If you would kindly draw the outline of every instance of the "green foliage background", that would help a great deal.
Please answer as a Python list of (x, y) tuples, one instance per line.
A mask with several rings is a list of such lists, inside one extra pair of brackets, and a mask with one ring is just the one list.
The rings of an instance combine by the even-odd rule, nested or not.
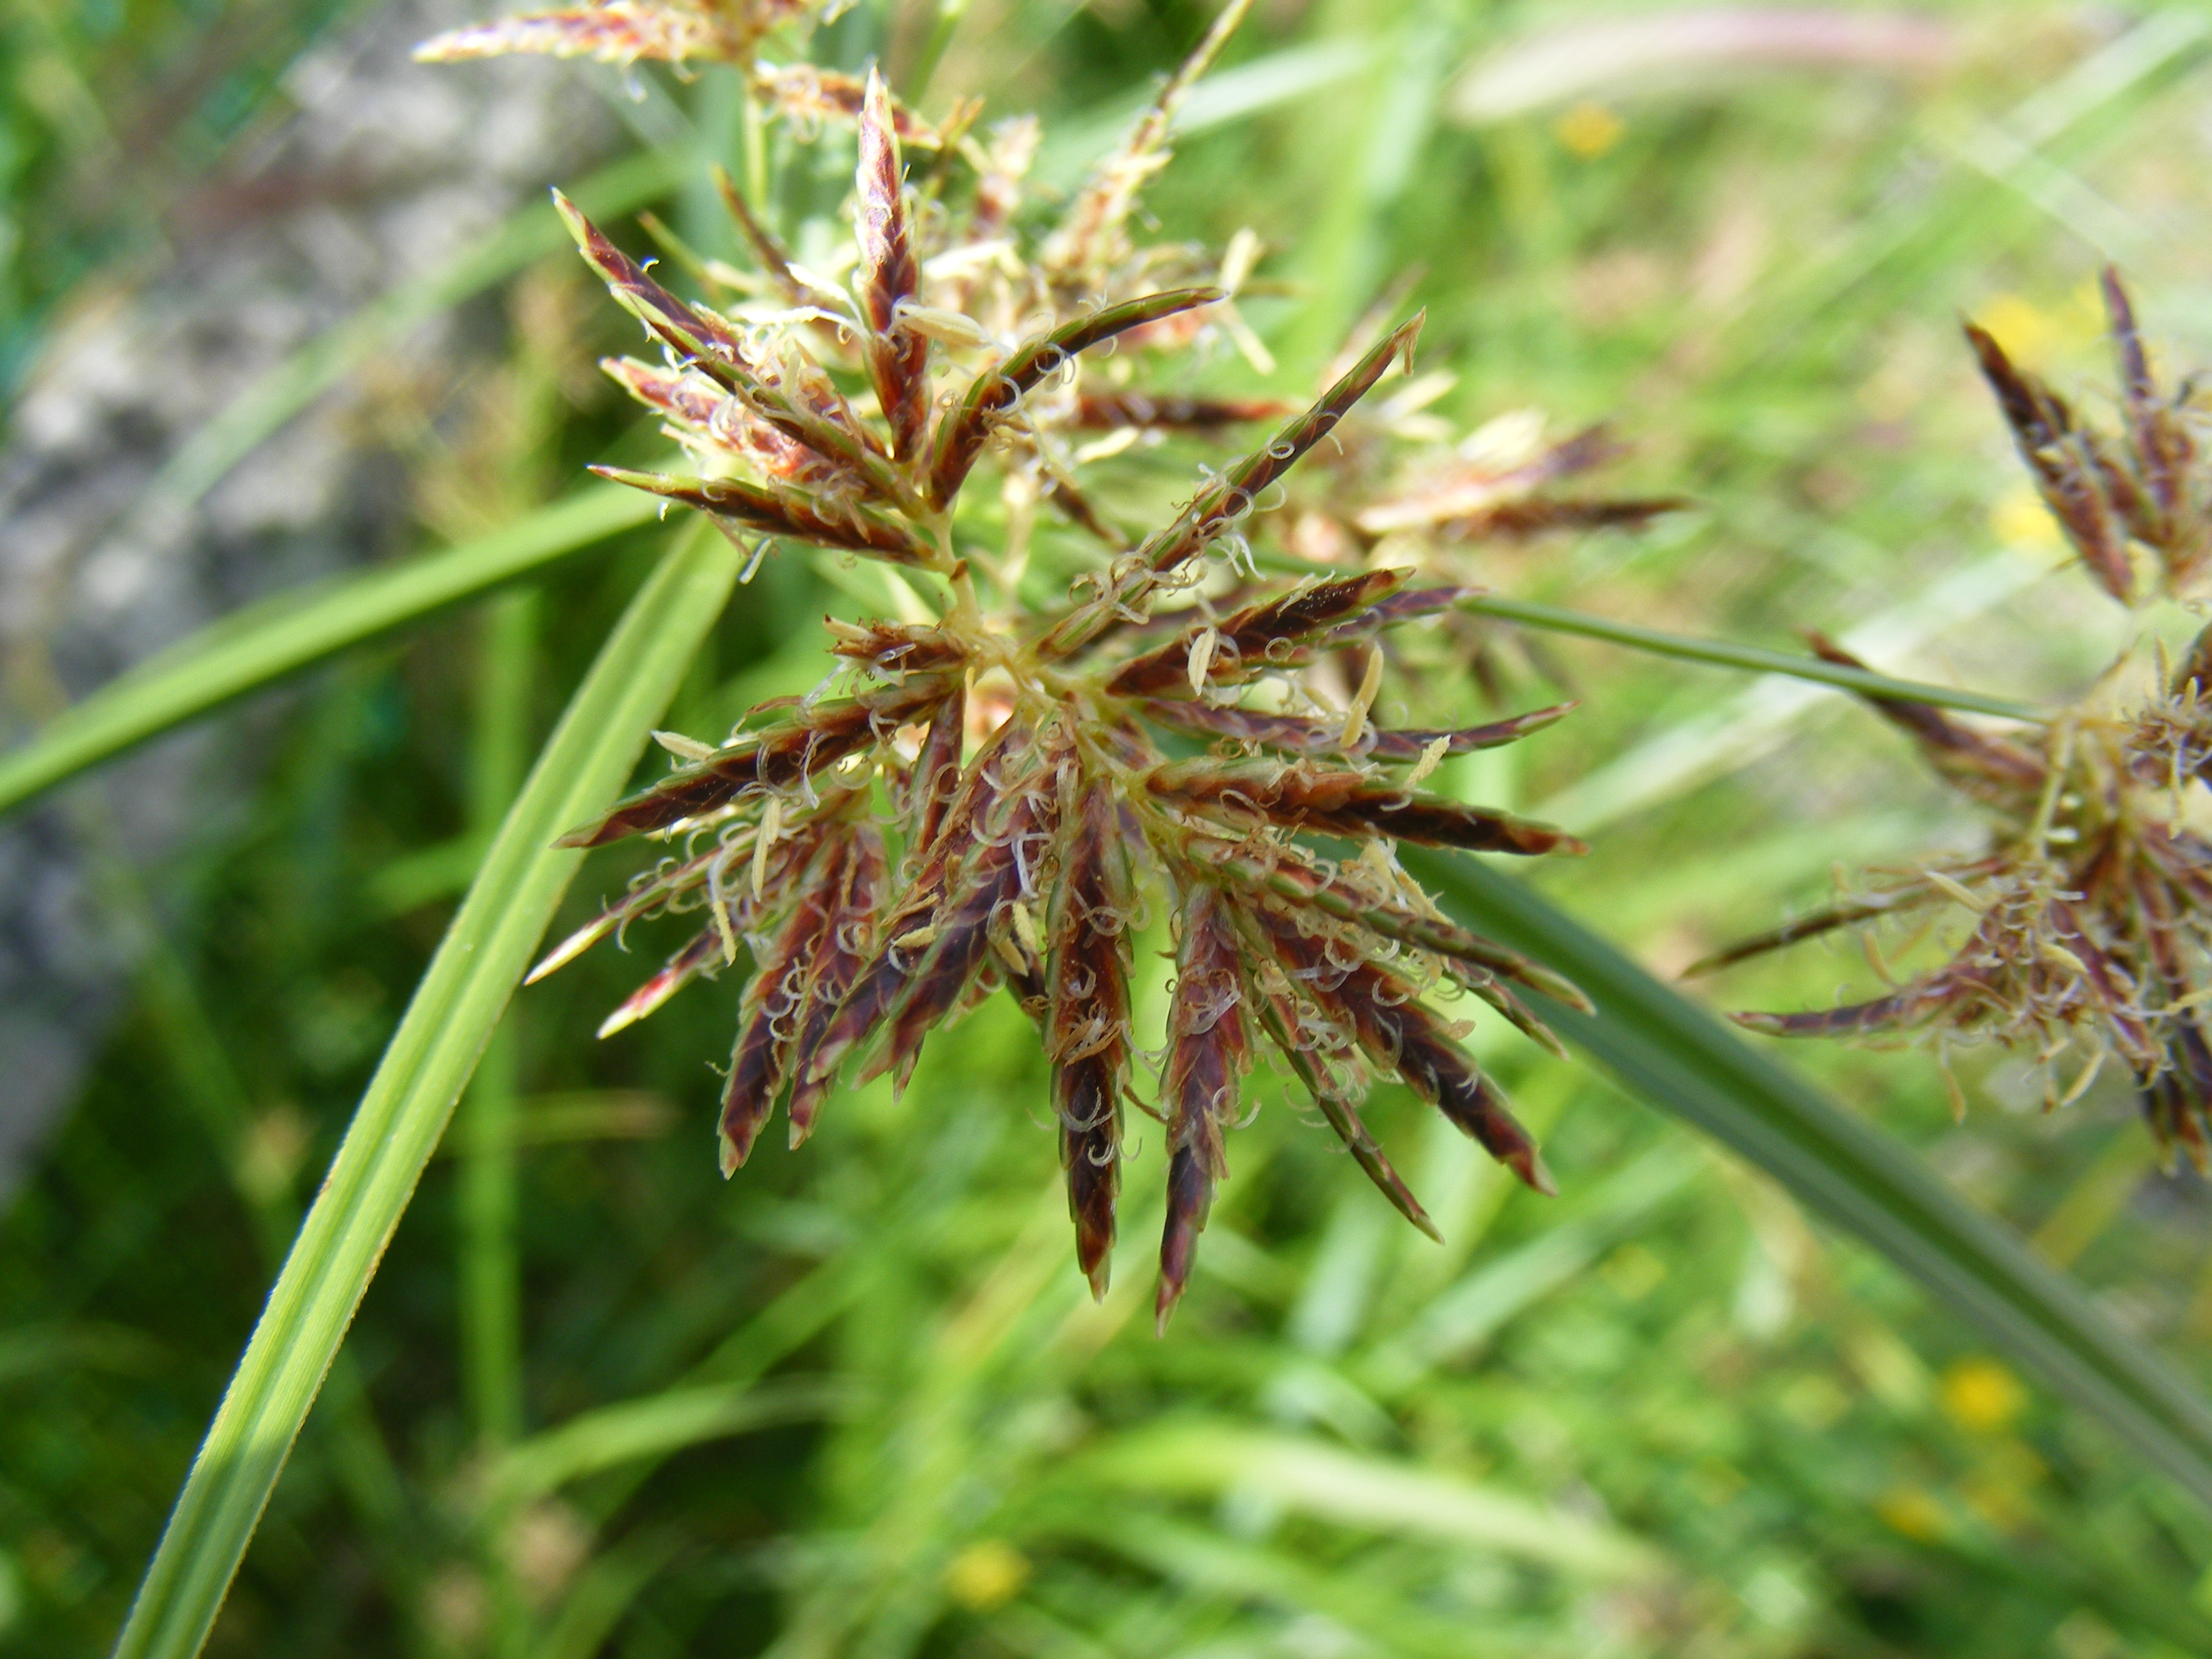
[[(1159, 1135), (1137, 1158), (1114, 1294), (1094, 1308), (1072, 1265), (1033, 1035), (1008, 1006), (937, 1039), (902, 1101), (879, 1085), (837, 1100), (813, 1144), (717, 1179), (708, 1123), (733, 994), (702, 988), (605, 1044), (590, 1030), (671, 940), (646, 936), (525, 992), (398, 1237), (215, 1632), (220, 1653), (1285, 1655), (2110, 1656), (2202, 1652), (2212, 1640), (2212, 1522), (2101, 1432), (2027, 1389), (1866, 1252), (1827, 1239), (1772, 1187), (1584, 1071), (1488, 1032), (1486, 1054), (1546, 1141), (1564, 1196), (1536, 1200), (1402, 1097), (1374, 1115), (1449, 1242), (1412, 1233), (1279, 1092), (1239, 1134), (1189, 1299), (1164, 1340), (1148, 1321)], [(1636, 447), (1622, 481), (1701, 503), (1653, 533), (1500, 552), (1492, 580), (1514, 595), (1768, 645), (1877, 622), (1882, 668), (2043, 699), (2085, 686), (2122, 634), (2039, 531), (1954, 329), (1960, 313), (2001, 318), (2064, 374), (2097, 369), (2082, 289), (2101, 258), (2122, 259), (2177, 370), (2212, 357), (2202, 220), (2212, 27), (2197, 9), (1975, 3), (1917, 9), (1955, 30), (1948, 65), (1915, 76), (1795, 70), (1662, 87), (1616, 82), (1477, 125), (1449, 117), (1459, 68), (1560, 18), (1555, 7), (1315, 0), (1264, 8), (1224, 68), (1304, 90), (1192, 135), (1149, 202), (1168, 230), (1219, 241), (1248, 223), (1274, 249), (1250, 313), (1297, 390), (1379, 289), (1409, 269), (1461, 422), (1535, 405), (1565, 425), (1606, 417)], [(73, 1655), (107, 1644), (291, 1231), (520, 772), (663, 540), (650, 529), (313, 678), (287, 717), (249, 812), (155, 871), (103, 870), (112, 923), (156, 941), (83, 1097), (0, 1223), (0, 1650)], [(1549, 662), (1585, 705), (1546, 738), (1466, 763), (1465, 787), (1594, 833), (1593, 857), (1540, 875), (1553, 896), (1663, 970), (1824, 891), (1832, 861), (1876, 862), (1973, 833), (1877, 723), (1839, 698), (1557, 641)], [(252, 4), (66, 9), (18, 0), (7, 15), (6, 350), (21, 364), (76, 283), (160, 277), (145, 220), (274, 105), (277, 72), (332, 9)], [(1963, 1055), (1964, 1122), (1928, 1057), (1805, 1048), (1794, 1058), (2096, 1287), (2116, 1316), (2204, 1380), (2212, 1334), (2203, 1183), (2159, 1176), (2117, 1085), (2051, 1117), (2016, 1062)], [(969, 1), (924, 106), (961, 89), (1045, 113), (1079, 161), (1204, 26), (1199, 6)], [(516, 326), (502, 448), (469, 431), (417, 460), (427, 547), (564, 488), (583, 460), (652, 452), (611, 392), (562, 395), (538, 338)], [(866, 609), (835, 566), (773, 558), (716, 628), (667, 723), (701, 734), (822, 672), (800, 619)], [(1820, 1002), (1866, 969), (1819, 949), (1722, 982), (1723, 1004)], [(71, 181), (157, 106), (181, 137), (113, 203), (87, 202)], [(861, 6), (823, 37), (832, 59), (914, 52), (927, 9)], [(711, 150), (732, 112), (712, 77), (658, 85)], [(561, 255), (521, 280), (574, 289), (590, 351), (626, 335)], [(787, 177), (780, 204), (795, 224), (834, 213), (842, 188), (830, 163)], [(520, 1142), (512, 1194), (477, 1135), (512, 1118)], [(630, 867), (605, 854), (567, 901), (579, 918)], [(1200, 455), (1164, 451), (1144, 501), (1170, 501)], [(682, 190), (662, 210), (703, 247), (725, 235)], [(190, 897), (158, 926), (147, 892)]]

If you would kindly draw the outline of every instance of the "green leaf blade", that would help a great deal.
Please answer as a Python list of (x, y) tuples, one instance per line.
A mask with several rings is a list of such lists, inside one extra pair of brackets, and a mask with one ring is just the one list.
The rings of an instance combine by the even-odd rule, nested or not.
[(203, 1645), (302, 1423), (458, 1099), (582, 855), (551, 845), (566, 824), (600, 807), (619, 789), (737, 579), (737, 551), (702, 523), (690, 527), (634, 599), (547, 743), (388, 1046), (268, 1301), (186, 1480), (115, 1650), (118, 1659), (189, 1659)]
[(551, 561), (653, 519), (659, 504), (635, 491), (605, 486), (584, 490), (484, 538), (416, 560), (318, 586), (303, 594), (283, 593), (221, 620), (114, 680), (52, 720), (27, 743), (0, 757), (0, 813), (4, 813), (76, 775), (196, 717), (345, 650), (526, 574)]

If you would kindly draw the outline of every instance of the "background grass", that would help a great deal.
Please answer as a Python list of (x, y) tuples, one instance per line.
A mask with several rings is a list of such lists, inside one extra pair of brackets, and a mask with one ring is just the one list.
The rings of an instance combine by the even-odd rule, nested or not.
[[(1164, 1341), (1148, 1329), (1158, 1135), (1139, 1152), (1113, 1297), (1092, 1308), (1070, 1261), (1032, 1035), (998, 1006), (933, 1048), (902, 1102), (879, 1085), (837, 1100), (810, 1147), (717, 1180), (706, 1127), (732, 995), (703, 988), (604, 1045), (589, 1031), (670, 940), (639, 933), (631, 957), (593, 957), (522, 996), (394, 1245), (216, 1631), (219, 1651), (466, 1653), (2057, 1655), (2203, 1651), (2212, 1525), (2103, 1437), (2031, 1393), (1864, 1253), (1825, 1241), (1776, 1190), (1583, 1072), (1486, 1036), (1565, 1191), (1532, 1200), (1401, 1097), (1375, 1113), (1449, 1242), (1413, 1235), (1279, 1095), (1239, 1133), (1189, 1299)], [(1150, 200), (1167, 231), (1220, 240), (1249, 223), (1274, 248), (1251, 313), (1301, 387), (1349, 319), (1401, 270), (1431, 313), (1422, 359), (1462, 377), (1444, 407), (1462, 422), (1534, 404), (1566, 425), (1605, 417), (1637, 446), (1622, 485), (1693, 494), (1701, 506), (1650, 533), (1500, 552), (1489, 579), (1515, 595), (1765, 644), (1869, 625), (1881, 668), (2044, 698), (2085, 685), (2122, 635), (2031, 514), (1954, 325), (1969, 311), (2068, 374), (2097, 372), (2083, 285), (2102, 257), (2122, 257), (2177, 369), (2212, 357), (2201, 222), (2209, 34), (2191, 9), (1923, 6), (1956, 41), (1940, 71), (1739, 76), (1683, 89), (1607, 84), (1476, 125), (1449, 118), (1453, 74), (1558, 16), (1554, 7), (1338, 3), (1267, 9), (1225, 61), (1230, 72), (1289, 51), (1325, 80), (1293, 102), (1195, 133)], [(507, 796), (657, 544), (650, 533), (321, 675), (286, 720), (242, 830), (191, 846), (161, 870), (104, 872), (112, 925), (154, 938), (132, 1007), (0, 1234), (0, 1645), (44, 1655), (98, 1650), (111, 1636), (297, 1217)], [(1592, 858), (1545, 874), (1547, 890), (1663, 969), (1822, 893), (1828, 872), (1974, 833), (1871, 715), (1737, 676), (1557, 641), (1547, 655), (1586, 705), (1547, 736), (1466, 766), (1464, 787), (1598, 831)], [(297, 8), (62, 15), (11, 13), (11, 72), (42, 94), (13, 106), (14, 339), (82, 283), (159, 279), (144, 222), (272, 104), (283, 63), (332, 16)], [(1965, 1056), (1963, 1123), (1927, 1057), (1801, 1048), (1791, 1055), (2082, 1274), (2122, 1318), (2204, 1379), (2212, 1322), (2201, 1182), (2159, 1176), (2116, 1087), (2051, 1118), (2016, 1063)], [(514, 361), (484, 386), (484, 416), (414, 455), (427, 541), (493, 526), (597, 458), (650, 450), (610, 393), (566, 394), (538, 301), (569, 294), (584, 354), (625, 337), (560, 259), (508, 295)], [(925, 102), (962, 90), (1103, 131), (1203, 26), (1200, 7), (969, 3)], [(864, 605), (790, 557), (771, 561), (715, 630), (671, 723), (699, 733), (821, 672), (791, 619)], [(102, 204), (72, 187), (142, 100), (184, 84), (179, 144)], [(1724, 1005), (1819, 1003), (1865, 969), (1817, 948), (1721, 982)], [(863, 5), (823, 37), (829, 57), (911, 62), (920, 21)], [(652, 83), (675, 143), (720, 143), (732, 114), (714, 81)], [(805, 238), (842, 191), (830, 162), (785, 174), (781, 204)], [(618, 852), (588, 868), (572, 911), (628, 872)], [(681, 192), (664, 210), (710, 246), (714, 222)], [(189, 895), (181, 925), (155, 927), (146, 891)]]

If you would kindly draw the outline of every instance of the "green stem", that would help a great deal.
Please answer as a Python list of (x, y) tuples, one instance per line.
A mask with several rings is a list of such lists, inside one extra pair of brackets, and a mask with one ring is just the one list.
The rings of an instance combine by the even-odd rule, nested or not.
[(550, 845), (556, 836), (605, 805), (626, 780), (696, 646), (726, 601), (738, 570), (735, 550), (703, 524), (687, 529), (627, 609), (544, 747), (384, 1055), (289, 1256), (191, 1468), (115, 1650), (118, 1659), (192, 1659), (204, 1642), (299, 1431), (449, 1116), (582, 856)]
[(1659, 655), (1765, 673), (1777, 673), (1821, 684), (1875, 699), (1915, 702), (2031, 723), (2047, 723), (2051, 713), (2033, 704), (2007, 698), (1893, 678), (1790, 653), (1650, 629), (1560, 608), (1485, 594), (1463, 601), (1457, 608), (1529, 627), (1591, 638)]
[[(463, 1158), (459, 1183), (460, 1342), (464, 1390), (477, 1450), (490, 1458), (503, 1455), (523, 1432), (520, 1251), (515, 1234), (517, 1212), (516, 1109), (520, 1085), (519, 1011), (511, 1009), (489, 1041), (460, 1109)], [(470, 823), (473, 832), (488, 842), (518, 790), (527, 758), (529, 693), (540, 599), (534, 588), (504, 594), (487, 608), (483, 619), (471, 771)], [(505, 1659), (526, 1650), (529, 1622), (508, 1563), (507, 1510), (489, 1514), (479, 1543), (490, 1601), (490, 1652)]]
[[(462, 1107), (465, 1150), (459, 1189), (461, 1334), (465, 1387), (477, 1441), (486, 1450), (503, 1449), (520, 1433), (519, 1269), (514, 1234), (516, 1210), (515, 1115), (519, 1059), (512, 1015), (491, 1039)], [(535, 591), (505, 595), (486, 612), (473, 769), (471, 824), (488, 841), (519, 787), (526, 755), (531, 657), (539, 606)]]

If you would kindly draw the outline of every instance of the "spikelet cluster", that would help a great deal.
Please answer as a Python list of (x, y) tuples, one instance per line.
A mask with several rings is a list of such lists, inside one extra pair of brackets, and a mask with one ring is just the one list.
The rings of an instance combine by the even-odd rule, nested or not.
[[(1416, 376), (1378, 398), (1365, 417), (1294, 481), (1285, 507), (1286, 546), (1298, 557), (1319, 568), (1406, 567), (1432, 585), (1477, 589), (1501, 551), (1529, 547), (1561, 536), (1603, 530), (1635, 531), (1689, 504), (1682, 498), (1589, 493), (1583, 480), (1626, 453), (1626, 447), (1602, 423), (1558, 436), (1538, 409), (1513, 409), (1462, 434), (1436, 412), (1435, 404), (1455, 388), (1456, 377), (1441, 368)], [(1470, 611), (1446, 612), (1418, 655), (1391, 654), (1391, 667), (1410, 680), (1439, 679), (1439, 702), (1449, 706), (1469, 669), (1492, 702), (1504, 698), (1509, 652), (1553, 684), (1571, 683), (1536, 640), (1510, 626)], [(1332, 372), (1340, 372), (1383, 331), (1387, 312), (1372, 310), (1356, 327)]]
[[(415, 55), (418, 61), (446, 63), (520, 54), (592, 58), (627, 67), (642, 60), (675, 64), (717, 63), (750, 67), (763, 40), (781, 27), (833, 16), (846, 8), (843, 0), (587, 0), (587, 3), (514, 15), (449, 31), (421, 44)], [(772, 82), (776, 71), (763, 68), (757, 78)]]
[[(2212, 1121), (2212, 1039), (2205, 1022), (2212, 981), (2212, 843), (2203, 836), (2203, 786), (2212, 780), (2212, 629), (2174, 666), (2160, 654), (2148, 681), (2123, 658), (2084, 702), (2020, 735), (1993, 734), (1923, 703), (1875, 700), (1870, 706), (1907, 734), (1942, 781), (1986, 811), (1994, 827), (1983, 854), (1889, 873), (1832, 908), (1727, 950), (1692, 970), (1703, 972), (1838, 928), (1903, 920), (1963, 933), (1945, 962), (1871, 1000), (1814, 1012), (1738, 1014), (1742, 1024), (1781, 1036), (1928, 1036), (1942, 1044), (1990, 1039), (2024, 1047), (2046, 1066), (2051, 1103), (2078, 1098), (2111, 1059), (2125, 1067), (2160, 1144), (2206, 1164)], [(2212, 478), (2203, 464), (2186, 399), (2159, 388), (2118, 275), (2107, 270), (2102, 285), (2119, 374), (2119, 430), (2100, 431), (2043, 380), (2012, 362), (1988, 332), (1969, 325), (1966, 334), (2041, 495), (2091, 580), (2121, 604), (2197, 595), (2212, 540)], [(1864, 665), (1815, 635), (1814, 649), (1832, 663)]]
[[(854, 260), (845, 278), (800, 267), (726, 179), (724, 191), (759, 272), (701, 273), (730, 295), (720, 306), (678, 297), (563, 200), (580, 252), (657, 349), (605, 367), (663, 420), (689, 470), (602, 473), (696, 510), (755, 554), (772, 543), (826, 549), (889, 566), (927, 617), (828, 624), (839, 671), (809, 696), (761, 704), (719, 744), (664, 736), (683, 763), (567, 840), (578, 847), (658, 837), (672, 852), (538, 967), (541, 975), (646, 915), (690, 913), (697, 931), (607, 1022), (612, 1030), (649, 1013), (689, 981), (748, 963), (718, 1126), (724, 1172), (744, 1164), (781, 1103), (797, 1146), (842, 1080), (908, 1079), (928, 1035), (1003, 990), (1034, 1019), (1046, 1056), (1081, 1271), (1104, 1293), (1129, 1109), (1159, 1117), (1171, 1152), (1158, 1313), (1164, 1322), (1183, 1289), (1256, 1054), (1272, 1050), (1393, 1204), (1433, 1231), (1360, 1115), (1373, 1082), (1397, 1077), (1534, 1187), (1549, 1190), (1537, 1149), (1462, 1042), (1468, 1025), (1431, 998), (1476, 1001), (1555, 1048), (1524, 993), (1586, 1005), (1558, 975), (1446, 920), (1394, 858), (1400, 842), (1527, 855), (1582, 850), (1567, 835), (1422, 787), (1445, 757), (1514, 741), (1564, 713), (1552, 708), (1470, 727), (1379, 728), (1385, 633), (1448, 613), (1467, 590), (1422, 583), (1404, 566), (1269, 575), (1261, 562), (1283, 483), (1319, 447), (1364, 441), (1353, 408), (1412, 355), (1419, 318), (1368, 343), (1307, 408), (1149, 392), (1139, 376), (1165, 349), (1250, 342), (1232, 303), (1251, 248), (1212, 264), (1184, 247), (1139, 247), (1129, 229), (1139, 188), (1162, 162), (1171, 112), (1243, 9), (1232, 6), (1124, 142), (1048, 224), (1020, 212), (1037, 129), (1023, 120), (949, 142), (909, 177), (899, 109), (873, 75), (860, 89)], [(1258, 422), (1266, 434), (1146, 536), (1115, 524), (1082, 484), (1082, 469), (1169, 429), (1217, 435)], [(1139, 934), (1163, 923), (1176, 963), (1164, 1050), (1144, 1054), (1131, 1021), (1133, 953)], [(1073, 581), (1030, 570), (1025, 525), (1048, 510), (1097, 545)], [(994, 485), (1003, 513), (982, 525), (961, 509)], [(1135, 1079), (1149, 1059), (1161, 1079), (1152, 1099)]]

